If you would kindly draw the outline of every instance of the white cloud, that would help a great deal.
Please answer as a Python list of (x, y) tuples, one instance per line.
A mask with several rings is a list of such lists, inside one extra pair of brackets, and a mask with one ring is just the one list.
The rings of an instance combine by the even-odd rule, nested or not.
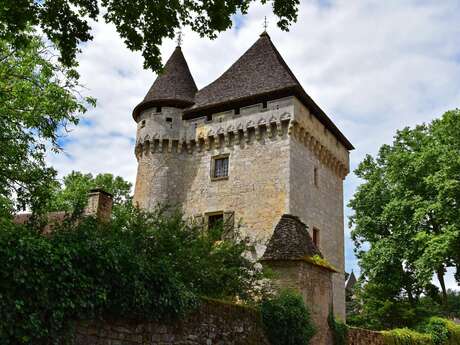
[[(270, 7), (254, 4), (239, 24), (239, 28), (222, 33), (215, 41), (200, 38), (190, 31), (185, 31), (183, 50), (198, 86), (203, 87), (221, 74), (247, 49), (255, 42), (263, 28), (263, 18), (267, 15), (269, 22), (269, 34), (283, 56), (308, 93), (330, 116), (356, 147), (351, 156), (353, 169), (366, 153), (375, 154), (381, 144), (390, 142), (396, 129), (431, 120), (445, 111), (460, 106), (460, 43), (460, 4), (457, 0), (433, 1), (412, 0), (408, 1), (356, 1), (336, 0), (324, 5), (324, 1), (303, 1), (298, 21), (288, 34), (277, 29)], [(80, 57), (80, 73), (89, 93), (98, 99), (98, 106), (86, 116), (93, 123), (75, 128), (65, 149), (67, 156), (50, 157), (50, 161), (62, 175), (73, 169), (91, 172), (112, 172), (135, 182), (136, 162), (133, 152), (133, 141), (135, 134), (135, 124), (131, 116), (132, 109), (144, 96), (154, 79), (153, 73), (143, 70), (141, 55), (127, 50), (113, 27), (100, 22), (94, 25), (94, 40), (85, 46)], [(346, 182), (344, 191), (348, 200), (359, 182), (352, 175)], [(168, 58), (176, 43), (168, 40), (162, 47), (164, 61)], [(347, 268), (355, 266), (351, 252), (351, 242), (347, 240)]]

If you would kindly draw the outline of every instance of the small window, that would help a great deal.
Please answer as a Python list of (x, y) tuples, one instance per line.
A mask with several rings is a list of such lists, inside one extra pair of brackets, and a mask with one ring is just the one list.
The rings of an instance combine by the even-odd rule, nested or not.
[(240, 115), (240, 108), (236, 108), (234, 111), (235, 116), (236, 115)]
[(314, 184), (317, 188), (318, 186), (318, 168), (316, 167), (315, 166), (314, 170), (313, 174), (314, 173), (313, 179), (314, 177)]
[(206, 117), (206, 121), (209, 122), (213, 121), (212, 120), (212, 113), (211, 115), (207, 115)]
[(170, 117), (166, 117), (166, 122), (172, 123), (173, 119)]
[(265, 109), (267, 108), (267, 101), (263, 101), (262, 104), (262, 108)]
[(146, 120), (142, 120), (140, 124), (140, 128), (144, 128), (146, 123)]
[(228, 178), (229, 163), (229, 159), (228, 155), (224, 156), (218, 156), (212, 159), (211, 176), (214, 179), (223, 179)]
[(313, 228), (313, 241), (315, 245), (319, 248), (320, 242), (320, 233), (319, 229), (315, 228)]
[(215, 229), (215, 228), (223, 226), (223, 212), (219, 213), (208, 215), (208, 229)]

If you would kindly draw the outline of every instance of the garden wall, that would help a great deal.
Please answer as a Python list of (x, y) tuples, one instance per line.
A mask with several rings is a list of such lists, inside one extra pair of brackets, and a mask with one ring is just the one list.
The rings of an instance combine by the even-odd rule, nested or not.
[(384, 338), (381, 332), (351, 327), (350, 327), (348, 331), (348, 341), (347, 345), (384, 345)]
[(211, 301), (205, 301), (197, 312), (191, 314), (183, 319), (170, 324), (158, 322), (134, 322), (125, 320), (83, 321), (77, 322), (73, 344), (78, 345), (133, 345), (137, 344), (160, 345), (211, 345), (215, 344), (236, 345), (270, 345), (264, 335), (259, 314), (254, 309)]

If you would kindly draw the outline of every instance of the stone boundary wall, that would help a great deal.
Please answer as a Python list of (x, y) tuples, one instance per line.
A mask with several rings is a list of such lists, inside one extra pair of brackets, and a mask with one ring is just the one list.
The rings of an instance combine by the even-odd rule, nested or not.
[(348, 334), (348, 340), (347, 345), (385, 345), (384, 339), (382, 333), (377, 331), (373, 331), (359, 328), (349, 327)]
[(198, 310), (181, 320), (169, 324), (158, 322), (137, 322), (122, 320), (81, 321), (77, 323), (74, 334), (73, 345), (135, 345), (139, 344), (148, 345), (212, 345), (216, 344), (235, 345), (270, 345), (264, 335), (259, 314), (254, 310), (244, 307), (206, 300)]

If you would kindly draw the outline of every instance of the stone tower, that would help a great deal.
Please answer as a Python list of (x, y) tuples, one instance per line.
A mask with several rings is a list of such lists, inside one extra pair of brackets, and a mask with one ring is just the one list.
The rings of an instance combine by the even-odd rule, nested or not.
[(134, 109), (133, 116), (137, 123), (136, 156), (138, 160), (138, 170), (134, 200), (140, 207), (150, 209), (159, 203), (179, 206), (187, 216), (209, 224), (221, 220), (240, 223), (240, 230), (256, 243), (254, 257), (261, 258), (275, 228), (284, 213), (292, 215), (308, 226), (311, 237), (324, 256), (339, 271), (332, 276), (334, 310), (340, 316), (345, 316), (344, 258), (343, 181), (349, 170), (349, 152), (354, 147), (315, 102), (306, 93), (273, 44), (268, 34), (264, 32), (260, 37), (231, 67), (212, 83), (198, 91), (181, 50), (178, 46), (143, 101)]

